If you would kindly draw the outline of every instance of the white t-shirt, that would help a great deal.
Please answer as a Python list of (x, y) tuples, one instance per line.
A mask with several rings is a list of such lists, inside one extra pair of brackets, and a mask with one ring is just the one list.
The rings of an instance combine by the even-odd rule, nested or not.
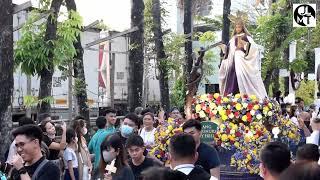
[(313, 131), (310, 136), (306, 138), (306, 144), (313, 144), (318, 145), (319, 141), (320, 131), (316, 130), (317, 131)]
[(156, 128), (154, 128), (150, 131), (148, 132), (144, 129), (146, 128), (143, 128), (140, 133), (140, 135), (144, 141), (145, 145), (154, 145), (155, 143), (155, 135), (154, 137), (156, 130)]
[(77, 157), (74, 150), (71, 148), (67, 147), (64, 152), (63, 155), (64, 162), (66, 166), (65, 167), (67, 170), (68, 168), (68, 161), (72, 161), (73, 168), (77, 168), (78, 166), (78, 162)]
[(295, 117), (290, 118), (291, 122), (292, 121), (297, 127), (299, 127), (299, 123), (297, 118)]

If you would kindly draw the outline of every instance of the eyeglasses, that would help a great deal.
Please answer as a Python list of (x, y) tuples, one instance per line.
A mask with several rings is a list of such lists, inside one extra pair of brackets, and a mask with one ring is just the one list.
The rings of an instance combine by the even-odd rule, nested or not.
[(30, 141), (26, 142), (20, 142), (15, 144), (16, 148), (19, 149), (17, 148), (22, 148), (27, 144), (35, 140), (36, 139), (31, 139)]

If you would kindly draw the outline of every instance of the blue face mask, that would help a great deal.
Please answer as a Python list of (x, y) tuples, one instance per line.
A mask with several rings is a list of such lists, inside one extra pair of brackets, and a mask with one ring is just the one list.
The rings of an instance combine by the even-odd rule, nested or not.
[(121, 135), (125, 137), (129, 137), (133, 132), (133, 128), (127, 125), (123, 125), (120, 127)]

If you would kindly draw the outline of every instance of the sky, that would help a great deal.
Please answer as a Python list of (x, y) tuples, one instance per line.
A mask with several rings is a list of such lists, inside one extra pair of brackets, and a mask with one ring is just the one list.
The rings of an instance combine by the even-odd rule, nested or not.
[[(76, 0), (77, 9), (80, 14), (83, 18), (84, 25), (88, 25), (96, 20), (101, 20), (112, 30), (122, 31), (130, 28), (130, 18), (131, 4), (131, 0)], [(170, 28), (174, 28), (176, 23), (175, 22), (176, 17), (175, 10), (175, 0), (167, 0), (169, 3), (167, 9), (170, 13), (167, 21)], [(30, 0), (13, 0), (13, 2), (17, 4), (21, 4)], [(38, 7), (38, 0), (31, 0), (34, 7)]]

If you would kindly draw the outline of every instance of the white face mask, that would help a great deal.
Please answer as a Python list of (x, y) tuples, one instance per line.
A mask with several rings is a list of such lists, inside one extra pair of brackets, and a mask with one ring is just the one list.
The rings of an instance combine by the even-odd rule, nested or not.
[(103, 151), (102, 154), (103, 154), (103, 158), (106, 163), (110, 162), (115, 159), (116, 159), (116, 153), (115, 152)]
[(84, 135), (86, 135), (88, 131), (87, 128), (86, 129), (85, 127), (81, 129), (81, 133)]

